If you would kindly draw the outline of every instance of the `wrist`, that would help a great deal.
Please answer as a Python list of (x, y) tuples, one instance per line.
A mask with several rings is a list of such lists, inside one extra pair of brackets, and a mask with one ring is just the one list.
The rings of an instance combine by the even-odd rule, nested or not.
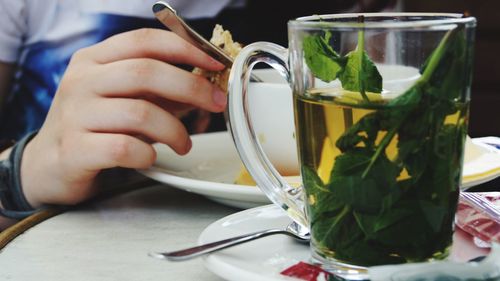
[(26, 198), (30, 205), (36, 208), (45, 205), (74, 205), (92, 196), (95, 192), (93, 181), (98, 172), (74, 166), (77, 159), (66, 154), (61, 154), (60, 148), (49, 138), (41, 131), (25, 148), (21, 170), (22, 183)]
[(7, 140), (4, 139), (0, 140), (0, 161), (3, 160), (7, 159), (10, 154), (11, 148), (15, 143), (13, 140)]
[(49, 190), (43, 190), (40, 186), (45, 186), (53, 183), (47, 182), (46, 178), (54, 177), (54, 175), (50, 175), (48, 171), (44, 170), (44, 167), (48, 166), (55, 167), (55, 165), (51, 165), (49, 158), (51, 158), (50, 153), (38, 153), (40, 152), (37, 148), (37, 139), (35, 138), (26, 145), (23, 155), (23, 159), (21, 167), (21, 180), (26, 201), (34, 208), (40, 208), (44, 203), (44, 197)]
[(22, 188), (21, 181), (21, 165), (23, 152), (26, 145), (34, 136), (37, 133), (32, 133), (21, 140), (13, 147), (7, 159), (1, 160), (0, 165), (0, 200), (2, 204), (2, 209), (0, 210), (0, 214), (7, 217), (18, 219), (23, 218), (35, 212), (36, 211), (27, 201)]

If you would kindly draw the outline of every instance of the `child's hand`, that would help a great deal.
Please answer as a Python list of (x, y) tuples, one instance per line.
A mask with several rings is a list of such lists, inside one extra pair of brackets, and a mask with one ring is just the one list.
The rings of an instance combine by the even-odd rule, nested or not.
[(178, 68), (171, 64), (185, 64), (219, 72), (224, 66), (171, 32), (151, 29), (143, 29), (117, 35), (91, 47), (83, 49), (75, 53), (62, 80), (44, 124), (37, 135), (26, 147), (22, 163), (22, 183), (27, 199), (35, 207), (45, 203), (62, 204), (75, 204), (95, 194), (93, 182), (97, 174), (103, 169), (115, 167), (148, 168), (154, 163), (156, 155), (151, 143), (156, 142), (167, 144), (179, 154), (186, 154), (192, 146), (186, 129), (176, 116), (194, 107), (214, 112), (222, 112), (226, 105), (226, 94), (202, 77)]

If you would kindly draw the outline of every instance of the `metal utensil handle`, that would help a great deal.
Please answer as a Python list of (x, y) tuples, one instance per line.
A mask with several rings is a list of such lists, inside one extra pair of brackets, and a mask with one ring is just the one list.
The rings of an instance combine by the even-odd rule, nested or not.
[(155, 14), (156, 18), (171, 30), (185, 40), (196, 46), (200, 48), (208, 54), (227, 66), (231, 66), (233, 62), (233, 59), (216, 46), (207, 40), (185, 23), (183, 19), (179, 17), (174, 9), (168, 4), (162, 1), (159, 1), (153, 5), (153, 11)]
[(202, 245), (173, 252), (157, 253), (152, 253), (151, 256), (162, 259), (166, 259), (172, 261), (182, 261), (187, 260), (201, 256), (210, 253), (214, 252), (250, 241), (271, 235), (278, 234), (285, 234), (292, 235), (284, 230), (272, 229), (271, 230), (261, 231), (231, 238), (209, 243)]
[[(226, 66), (231, 67), (233, 63), (233, 58), (228, 55), (221, 49), (207, 40), (197, 32), (190, 27), (177, 13), (169, 4), (162, 1), (159, 1), (154, 4), (152, 8), (156, 18), (173, 32), (200, 49)], [(263, 81), (255, 75), (251, 74), (252, 81), (261, 82)]]

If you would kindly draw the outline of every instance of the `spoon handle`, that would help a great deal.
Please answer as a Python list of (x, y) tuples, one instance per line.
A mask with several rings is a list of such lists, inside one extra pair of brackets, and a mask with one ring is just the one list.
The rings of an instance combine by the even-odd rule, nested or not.
[(162, 1), (159, 1), (154, 4), (152, 9), (157, 19), (172, 31), (185, 40), (198, 47), (217, 60), (229, 67), (233, 64), (233, 59), (217, 47), (191, 28), (182, 18), (178, 16), (175, 10), (168, 4)]
[(214, 242), (209, 243), (202, 245), (173, 252), (155, 253), (150, 253), (150, 256), (161, 259), (166, 259), (172, 261), (182, 261), (187, 260), (224, 249), (250, 241), (271, 235), (278, 234), (291, 234), (283, 230), (275, 229), (271, 229), (269, 230), (261, 231), (239, 236)]
[[(177, 13), (170, 5), (162, 1), (157, 1), (152, 8), (156, 18), (173, 32), (185, 40), (196, 46), (229, 68), (233, 65), (233, 59), (219, 48), (206, 39), (188, 25)], [(262, 80), (254, 74), (251, 74), (252, 81), (258, 82), (262, 82)]]

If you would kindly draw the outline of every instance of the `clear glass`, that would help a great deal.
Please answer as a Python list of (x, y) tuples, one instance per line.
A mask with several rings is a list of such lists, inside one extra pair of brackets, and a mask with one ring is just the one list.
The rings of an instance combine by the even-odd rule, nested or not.
[[(236, 60), (231, 72), (229, 84), (229, 124), (236, 146), (246, 167), (261, 189), (273, 202), (286, 210), (292, 219), (309, 228), (312, 234), (311, 249), (313, 259), (322, 263), (324, 268), (351, 279), (367, 278), (366, 266), (425, 261), (445, 258), (452, 242), (453, 222), (457, 204), (469, 107), (475, 18), (462, 18), (456, 14), (424, 14), (392, 13), (388, 14), (347, 14), (304, 17), (288, 22), (289, 50), (271, 43), (261, 42), (246, 46)], [(257, 62), (267, 62), (286, 78), (293, 92), (297, 144), (303, 186), (299, 189), (289, 186), (267, 159), (252, 128), (246, 99), (250, 71)]]

